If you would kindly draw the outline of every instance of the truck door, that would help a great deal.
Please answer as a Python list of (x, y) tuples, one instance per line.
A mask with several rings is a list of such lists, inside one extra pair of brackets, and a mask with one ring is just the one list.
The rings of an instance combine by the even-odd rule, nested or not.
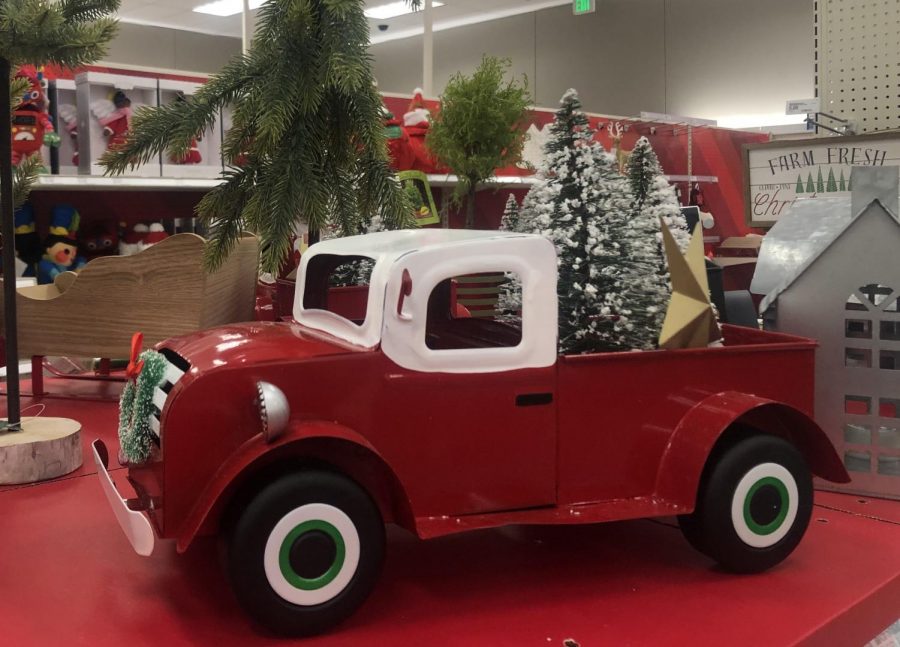
[[(399, 317), (386, 316), (384, 347), (386, 358), (399, 360), (399, 365), (386, 372), (386, 389), (405, 403), (404, 410), (394, 414), (393, 424), (416, 450), (399, 468), (418, 514), (462, 515), (553, 505), (556, 498), (555, 276), (549, 277), (553, 328), (540, 327), (536, 295), (547, 286), (548, 276), (530, 273), (526, 266), (511, 268), (501, 265), (480, 267), (463, 278), (449, 268), (443, 273), (432, 265), (426, 275), (413, 271), (409, 303), (398, 303), (397, 296), (387, 294), (388, 305), (398, 304)], [(459, 305), (460, 286), (476, 284), (481, 276), (494, 285), (480, 288), (482, 308), (469, 310)], [(550, 335), (551, 350), (536, 362), (533, 345), (548, 343), (540, 335)], [(405, 356), (397, 347), (399, 333), (411, 335), (406, 341)], [(396, 325), (410, 324), (398, 331)]]

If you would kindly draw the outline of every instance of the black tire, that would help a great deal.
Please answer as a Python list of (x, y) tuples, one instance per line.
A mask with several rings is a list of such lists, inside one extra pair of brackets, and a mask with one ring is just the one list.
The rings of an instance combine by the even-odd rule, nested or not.
[(700, 522), (698, 517), (693, 513), (688, 515), (678, 515), (678, 521), (681, 532), (685, 538), (692, 547), (699, 552), (706, 554), (706, 550)]
[(715, 560), (726, 569), (738, 573), (756, 573), (771, 568), (785, 559), (796, 547), (806, 531), (812, 511), (813, 495), (811, 474), (803, 457), (792, 444), (777, 436), (756, 435), (740, 441), (724, 453), (709, 469), (702, 482), (694, 513), (678, 518), (684, 535), (693, 546)]
[(237, 599), (250, 616), (266, 628), (281, 635), (306, 636), (327, 630), (351, 615), (366, 599), (378, 578), (384, 557), (385, 529), (377, 506), (363, 489), (350, 479), (328, 471), (308, 470), (282, 476), (260, 490), (235, 517), (227, 536), (226, 568)]

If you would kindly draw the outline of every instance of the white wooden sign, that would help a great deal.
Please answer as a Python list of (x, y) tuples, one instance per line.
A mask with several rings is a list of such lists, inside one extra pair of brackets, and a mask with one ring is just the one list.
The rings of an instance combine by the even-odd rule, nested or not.
[(768, 227), (774, 224), (798, 198), (848, 196), (851, 189), (850, 172), (853, 166), (900, 166), (900, 133), (866, 135), (778, 141), (744, 145), (745, 214), (747, 222), (753, 227)]

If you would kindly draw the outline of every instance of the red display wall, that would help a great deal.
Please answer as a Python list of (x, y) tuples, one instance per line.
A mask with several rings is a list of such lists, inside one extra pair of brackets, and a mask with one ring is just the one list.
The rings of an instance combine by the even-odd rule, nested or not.
[[(733, 236), (741, 236), (751, 231), (744, 221), (743, 190), (743, 161), (740, 148), (743, 144), (767, 141), (769, 136), (764, 134), (710, 127), (692, 127), (691, 132), (691, 176), (716, 176), (717, 182), (700, 182), (708, 209), (716, 219), (716, 227), (705, 231), (706, 235), (723, 239)], [(607, 124), (618, 122), (624, 126), (621, 144), (625, 150), (631, 150), (639, 137), (646, 136), (656, 151), (664, 171), (667, 175), (688, 176), (688, 128), (684, 125), (624, 119), (599, 115), (589, 115), (591, 125), (597, 130), (600, 143), (609, 150), (613, 148), (612, 138), (606, 129)], [(505, 201), (510, 189), (487, 189), (479, 194), (476, 228), (497, 228)], [(408, 110), (411, 97), (399, 96), (385, 96), (385, 106), (399, 117)], [(535, 108), (528, 121), (542, 128), (553, 120), (553, 110)], [(530, 175), (529, 171), (512, 167), (498, 170), (499, 177)], [(683, 204), (687, 204), (691, 185), (684, 181), (675, 183), (680, 188)], [(451, 210), (450, 226), (461, 226), (462, 216)], [(435, 112), (439, 102), (425, 99), (426, 107)], [(527, 189), (513, 189), (520, 201)], [(446, 189), (440, 192), (443, 198), (447, 193)]]
[[(693, 127), (691, 134), (691, 176), (716, 176), (717, 182), (700, 182), (708, 209), (716, 219), (716, 227), (705, 231), (705, 236), (722, 239), (743, 235), (751, 231), (744, 221), (742, 144), (768, 141), (766, 134), (707, 127)], [(126, 192), (101, 197), (95, 192), (76, 194), (34, 195), (37, 202), (55, 203), (63, 201), (75, 204), (86, 215), (100, 217), (112, 215), (121, 220), (140, 220), (190, 217), (200, 193), (192, 191), (180, 194), (157, 194), (148, 202), (144, 193)], [(606, 127), (609, 122), (619, 122), (625, 128), (620, 145), (629, 151), (640, 136), (647, 136), (657, 153), (665, 173), (674, 176), (688, 176), (688, 130), (686, 126), (618, 118), (600, 115), (589, 115), (591, 124), (598, 132), (598, 140), (609, 150), (614, 146)], [(476, 228), (494, 228), (498, 226), (507, 196), (512, 191), (520, 201), (527, 191), (527, 187), (513, 189), (487, 188), (478, 194)], [(104, 72), (201, 82), (203, 78), (176, 74), (138, 71), (94, 66), (85, 69)], [(411, 96), (384, 96), (385, 106), (400, 118), (408, 110)], [(552, 121), (553, 110), (536, 108), (530, 115), (530, 122), (542, 127)], [(498, 177), (531, 175), (530, 171), (513, 167), (498, 170)], [(73, 78), (73, 71), (51, 68), (46, 71), (47, 78)], [(687, 204), (690, 191), (689, 182), (677, 182), (683, 204)], [(462, 214), (450, 209), (450, 227), (462, 227)], [(451, 189), (434, 187), (434, 194), (440, 205), (449, 195)], [(425, 105), (434, 112), (439, 105), (436, 100), (425, 100)]]

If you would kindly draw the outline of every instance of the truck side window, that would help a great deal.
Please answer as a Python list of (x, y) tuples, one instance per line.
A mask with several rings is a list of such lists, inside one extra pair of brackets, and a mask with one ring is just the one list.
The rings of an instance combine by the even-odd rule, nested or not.
[(368, 287), (375, 260), (364, 256), (347, 256), (324, 254), (313, 257), (307, 267), (303, 304), (304, 309), (319, 309), (335, 313), (359, 325), (365, 320), (368, 296)]
[(495, 272), (449, 278), (439, 283), (429, 295), (426, 324), (426, 346), (433, 350), (445, 350), (483, 348), (514, 347), (519, 345), (522, 337), (521, 324), (521, 283), (517, 275), (511, 273)]

